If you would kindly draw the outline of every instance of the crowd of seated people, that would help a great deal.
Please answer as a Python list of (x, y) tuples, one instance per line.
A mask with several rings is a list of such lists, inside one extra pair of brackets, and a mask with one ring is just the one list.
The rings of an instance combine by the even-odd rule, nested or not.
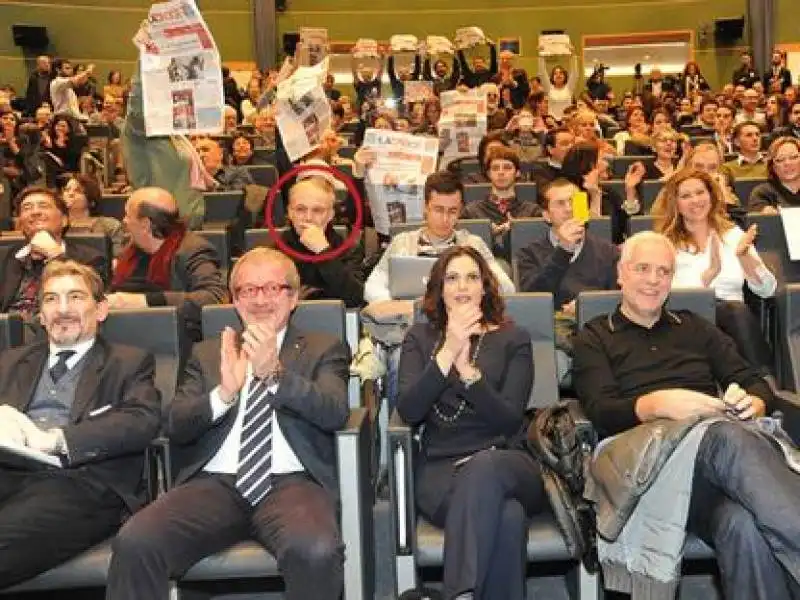
[[(27, 346), (41, 354), (33, 378), (42, 387), (59, 385), (60, 350), (77, 351), (64, 368), (83, 368), (83, 354), (103, 351), (103, 365), (121, 351), (126, 371), (103, 385), (124, 387), (129, 376), (145, 391), (138, 398), (125, 396), (107, 412), (110, 419), (134, 418), (126, 403), (136, 404), (139, 415), (122, 455), (135, 453), (154, 433), (151, 360), (105, 345), (95, 327), (111, 311), (175, 305), (192, 349), (165, 430), (195, 458), (172, 491), (127, 521), (114, 543), (108, 598), (166, 598), (167, 583), (199, 559), (252, 536), (277, 557), (289, 598), (338, 597), (345, 560), (336, 518), (331, 434), (346, 422), (347, 350), (322, 335), (294, 330), (289, 317), (300, 299), (338, 299), (370, 320), (401, 325), (401, 341), (389, 346), (386, 396), (406, 422), (423, 430), (415, 500), (425, 518), (445, 531), (444, 592), (446, 599), (524, 598), (525, 562), (507, 559), (525, 545), (525, 521), (547, 509), (538, 464), (520, 446), (535, 371), (529, 337), (506, 316), (503, 295), (515, 292), (549, 292), (554, 298), (558, 384), (576, 394), (602, 436), (613, 436), (658, 418), (732, 417), (712, 427), (697, 451), (697, 490), (687, 511), (690, 527), (734, 566), (737, 550), (746, 568), (721, 573), (726, 598), (786, 600), (797, 578), (794, 504), (787, 501), (800, 483), (795, 476), (770, 503), (756, 485), (725, 483), (721, 454), (754, 456), (771, 466), (765, 478), (772, 486), (780, 462), (735, 424), (767, 413), (774, 399), (763, 378), (774, 375), (773, 348), (749, 297), (772, 299), (782, 282), (772, 259), (756, 251), (759, 233), (747, 214), (777, 215), (782, 208), (800, 207), (800, 103), (783, 55), (776, 52), (762, 78), (748, 53), (730, 81), (715, 91), (694, 61), (673, 77), (654, 67), (641, 91), (615, 93), (600, 69), (582, 83), (576, 53), (540, 61), (538, 77), (514, 65), (514, 54), (488, 47), (446, 56), (382, 54), (376, 61), (353, 57), (353, 87), (336, 87), (332, 73), (323, 85), (334, 118), (311, 153), (291, 162), (276, 122), (276, 87), (297, 67), (290, 57), (279, 70), (254, 71), (243, 89), (223, 70), (225, 113), (220, 135), (166, 143), (160, 148), (181, 162), (185, 186), (204, 207), (203, 192), (238, 192), (252, 201), (255, 167), (273, 165), (278, 177), (299, 163), (350, 173), (363, 197), (366, 229), (353, 246), (339, 252), (354, 223), (353, 196), (322, 171), (291, 181), (275, 201), (285, 204), (286, 226), (273, 241), (287, 252), (238, 246), (227, 265), (202, 230), (203, 221), (169, 182), (134, 186), (118, 219), (104, 213), (106, 183), (81, 173), (89, 126), (103, 124), (119, 139), (131, 135), (126, 113), (137, 89), (113, 70), (101, 91), (92, 69), (40, 56), (25, 96), (0, 107), (0, 159), (15, 200), (8, 208), (20, 241), (0, 247), (0, 310), (24, 317)], [(487, 97), (487, 130), (474, 157), (461, 157), (428, 176), (421, 196), (423, 220), (400, 232), (375, 233), (365, 181), (376, 153), (359, 142), (368, 127), (438, 137), (440, 92), (475, 89)], [(103, 512), (91, 535), (74, 539), (52, 558), (0, 569), (0, 587), (27, 579), (115, 533), (121, 510), (136, 508), (122, 485), (103, 476), (93, 479), (87, 507)], [(119, 460), (114, 452), (100, 458), (85, 454), (98, 432), (75, 421), (69, 402), (56, 408), (32, 446), (65, 457), (70, 466)], [(390, 263), (397, 257), (430, 257), (433, 266), (420, 297), (426, 323), (414, 323), (414, 300), (393, 296)], [(713, 290), (718, 329), (663, 308), (668, 290), (691, 287)], [(580, 332), (576, 314), (577, 296), (584, 291), (622, 289), (622, 305), (612, 316)], [(203, 341), (202, 308), (232, 301), (246, 331)], [(273, 438), (269, 458), (240, 473), (249, 430)], [(519, 248), (513, 242), (514, 226), (532, 219), (545, 222), (544, 235)], [(406, 82), (432, 81), (433, 99), (405, 103)], [(59, 479), (57, 488), (30, 491), (73, 503), (87, 497)], [(714, 386), (743, 388), (733, 409), (717, 400)], [(6, 495), (6, 474), (0, 466), (0, 522), (16, 497)], [(655, 382), (642, 375), (645, 359), (671, 371)], [(0, 395), (14, 388), (17, 375), (0, 363)], [(37, 395), (29, 404), (17, 397), (13, 409), (35, 422)], [(83, 233), (108, 237), (106, 254), (80, 240)], [(632, 236), (631, 222), (650, 215), (653, 232)], [(699, 330), (693, 365), (675, 366)], [(458, 221), (462, 219), (488, 220), (485, 239)], [(128, 154), (113, 166), (133, 174), (142, 159)], [(783, 533), (767, 512), (782, 509), (793, 526)], [(777, 578), (756, 594), (744, 576)], [(264, 423), (248, 422), (251, 402), (269, 416)], [(669, 350), (656, 358), (643, 341), (652, 338)], [(465, 186), (480, 187), (479, 199), (466, 202)], [(304, 353), (284, 359), (291, 344), (301, 344)], [(654, 201), (644, 191), (650, 182), (660, 186)], [(65, 338), (66, 326), (84, 328)]]

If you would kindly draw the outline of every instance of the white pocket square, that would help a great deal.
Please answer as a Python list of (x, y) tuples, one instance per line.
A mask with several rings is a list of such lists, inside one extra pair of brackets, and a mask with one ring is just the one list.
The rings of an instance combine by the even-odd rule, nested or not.
[(90, 412), (88, 415), (89, 417), (93, 417), (97, 416), (106, 412), (112, 408), (112, 404), (107, 404)]

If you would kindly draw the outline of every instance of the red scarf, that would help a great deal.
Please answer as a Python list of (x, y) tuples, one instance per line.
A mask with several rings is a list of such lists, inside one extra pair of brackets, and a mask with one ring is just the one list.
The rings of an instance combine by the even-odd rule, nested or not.
[[(150, 257), (146, 278), (148, 282), (162, 289), (168, 289), (170, 284), (172, 260), (186, 233), (186, 228), (185, 224), (179, 224), (168, 236), (157, 251)], [(123, 284), (135, 271), (139, 260), (139, 256), (135, 245), (131, 242), (123, 251), (119, 258), (113, 277), (112, 286), (117, 287)]]

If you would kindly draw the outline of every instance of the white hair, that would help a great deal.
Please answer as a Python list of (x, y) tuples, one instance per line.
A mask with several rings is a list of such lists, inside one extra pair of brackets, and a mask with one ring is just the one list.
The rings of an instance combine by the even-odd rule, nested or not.
[(619, 262), (622, 264), (631, 262), (633, 254), (640, 245), (650, 242), (660, 243), (669, 250), (674, 264), (676, 256), (676, 249), (672, 241), (663, 234), (652, 231), (641, 231), (628, 238), (624, 243), (622, 247), (621, 254)]

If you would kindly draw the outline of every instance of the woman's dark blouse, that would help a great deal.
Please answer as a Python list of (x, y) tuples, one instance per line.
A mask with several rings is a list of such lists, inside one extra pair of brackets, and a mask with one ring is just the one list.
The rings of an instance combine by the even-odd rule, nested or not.
[[(399, 394), (397, 408), (400, 415), (408, 424), (425, 425), (422, 435), (423, 454), (429, 458), (459, 458), (492, 446), (505, 446), (513, 436), (520, 431), (533, 384), (533, 370), (532, 351), (529, 332), (512, 324), (508, 324), (486, 334), (477, 357), (477, 367), (481, 372), (482, 378), (466, 390), (454, 366), (448, 377), (444, 376), (432, 355), (440, 337), (439, 332), (430, 323), (417, 323), (409, 330), (404, 340), (399, 368)], [(467, 407), (453, 424), (445, 422), (436, 415), (433, 405), (436, 401), (441, 413), (447, 416), (455, 414), (463, 396)], [(473, 338), (473, 351), (477, 339)]]

